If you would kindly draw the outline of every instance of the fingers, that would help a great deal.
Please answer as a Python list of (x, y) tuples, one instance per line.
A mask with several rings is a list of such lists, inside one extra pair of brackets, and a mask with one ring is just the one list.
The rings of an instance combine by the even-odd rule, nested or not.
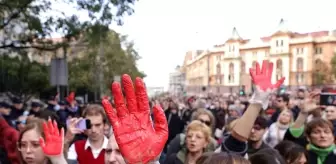
[(53, 130), (54, 128), (53, 132), (54, 131), (53, 135), (59, 136), (60, 134), (58, 128), (57, 122), (54, 120), (53, 123)]
[(133, 83), (130, 76), (126, 74), (125, 73), (122, 77), (122, 83), (124, 88), (125, 94), (128, 110), (131, 114), (132, 113), (136, 112), (137, 108), (137, 103)]
[(48, 123), (44, 122), (43, 123), (43, 129), (45, 133), (45, 138), (49, 138), (51, 135), (50, 130), (48, 126)]
[[(256, 75), (262, 74), (261, 73), (261, 71), (259, 62), (256, 62), (256, 69), (255, 67), (256, 71)], [(263, 65), (262, 67), (264, 67)]]
[(64, 128), (61, 128), (60, 133), (61, 131), (60, 136), (61, 137), (63, 138), (63, 142), (64, 142), (64, 138), (65, 134), (64, 136), (65, 131), (64, 133)]
[(141, 78), (137, 77), (135, 81), (136, 89), (136, 95), (138, 107), (139, 112), (140, 111), (144, 111), (148, 110), (149, 112), (149, 104), (148, 97), (145, 86)]
[(267, 60), (263, 60), (262, 65), (261, 74), (266, 74), (268, 69), (269, 63)]
[(109, 121), (113, 127), (113, 128), (117, 128), (117, 127), (119, 124), (119, 120), (116, 113), (113, 108), (111, 104), (107, 99), (103, 99), (102, 102), (102, 106), (103, 104), (104, 109)]
[(164, 113), (163, 109), (158, 105), (155, 105), (153, 108), (154, 119), (155, 123), (154, 124), (154, 128), (157, 134), (161, 134), (162, 135), (168, 134), (168, 127), (167, 120)]
[(45, 147), (46, 147), (44, 139), (41, 137), (40, 136), (39, 140), (40, 145), (42, 148), (44, 152)]
[(118, 117), (123, 117), (127, 115), (128, 113), (128, 111), (125, 104), (124, 99), (121, 88), (120, 84), (118, 82), (114, 82), (112, 85), (112, 91), (114, 98), (114, 102), (115, 104)]
[(285, 77), (282, 77), (281, 79), (277, 81), (277, 83), (273, 85), (273, 88), (279, 88), (283, 83), (285, 79)]

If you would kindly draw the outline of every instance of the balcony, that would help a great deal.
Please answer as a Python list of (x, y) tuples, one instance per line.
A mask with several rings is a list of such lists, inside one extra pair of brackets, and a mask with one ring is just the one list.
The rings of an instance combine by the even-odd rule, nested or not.
[(238, 54), (239, 55), (235, 54), (229, 54), (231, 55), (225, 54), (222, 58), (222, 59), (227, 60), (240, 60), (241, 58), (242, 57)]

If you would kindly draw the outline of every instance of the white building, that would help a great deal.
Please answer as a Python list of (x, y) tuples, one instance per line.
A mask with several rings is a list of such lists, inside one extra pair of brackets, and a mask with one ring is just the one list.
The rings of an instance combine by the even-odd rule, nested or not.
[(170, 73), (169, 76), (169, 92), (176, 95), (181, 94), (185, 91), (185, 84), (186, 80), (185, 73), (182, 72), (180, 66), (177, 66), (174, 72)]

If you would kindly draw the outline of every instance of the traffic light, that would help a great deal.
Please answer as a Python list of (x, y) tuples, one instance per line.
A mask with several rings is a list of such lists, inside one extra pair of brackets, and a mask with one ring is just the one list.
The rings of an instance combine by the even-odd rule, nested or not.
[(244, 96), (245, 94), (245, 85), (243, 85), (240, 90), (239, 93), (240, 96)]

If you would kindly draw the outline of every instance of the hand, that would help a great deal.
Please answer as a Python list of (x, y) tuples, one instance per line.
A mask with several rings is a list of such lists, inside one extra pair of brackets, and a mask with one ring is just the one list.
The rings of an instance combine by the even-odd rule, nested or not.
[(316, 92), (313, 92), (309, 94), (306, 94), (305, 99), (302, 101), (299, 102), (301, 103), (297, 106), (300, 108), (301, 112), (301, 113), (308, 114), (313, 111), (319, 108), (320, 106), (317, 105), (316, 99), (313, 98), (320, 93)]
[(44, 122), (43, 124), (43, 128), (45, 136), (45, 138), (44, 140), (41, 136), (39, 140), (39, 141), (43, 151), (45, 155), (49, 157), (50, 158), (56, 158), (62, 156), (63, 156), (63, 152), (64, 136), (64, 131), (63, 127), (59, 132), (58, 127), (56, 121), (54, 121), (52, 122), (49, 118), (48, 122)]
[(150, 109), (147, 95), (144, 83), (141, 78), (136, 78), (135, 85), (136, 89), (135, 92), (132, 81), (129, 75), (122, 75), (122, 83), (124, 88), (127, 107), (126, 107), (119, 82), (112, 83), (112, 91), (116, 108), (115, 112), (111, 104), (107, 99), (103, 99), (102, 103), (109, 120), (113, 127), (114, 134), (121, 153), (128, 163), (132, 164), (137, 163), (147, 163), (157, 158), (163, 149), (168, 138), (168, 127), (166, 118), (162, 109), (159, 105), (154, 106), (153, 110), (155, 122), (154, 127), (150, 115)]
[(250, 73), (252, 80), (253, 83), (256, 87), (256, 89), (252, 96), (251, 101), (253, 103), (257, 103), (262, 104), (263, 108), (266, 109), (268, 105), (269, 99), (270, 94), (273, 92), (282, 85), (285, 79), (283, 76), (280, 80), (278, 80), (276, 84), (272, 84), (271, 82), (273, 69), (273, 63), (268, 61), (264, 60), (262, 65), (262, 69), (260, 69), (260, 66), (258, 62), (256, 64), (256, 68), (250, 68)]
[(67, 131), (65, 137), (66, 141), (70, 142), (71, 141), (72, 141), (75, 135), (78, 134), (83, 133), (83, 130), (76, 128), (76, 125), (83, 119), (81, 118), (72, 118), (69, 120), (69, 124), (67, 124)]
[(67, 96), (69, 97), (66, 97), (67, 102), (70, 104), (72, 104), (75, 99), (75, 94), (76, 93), (72, 92)]

